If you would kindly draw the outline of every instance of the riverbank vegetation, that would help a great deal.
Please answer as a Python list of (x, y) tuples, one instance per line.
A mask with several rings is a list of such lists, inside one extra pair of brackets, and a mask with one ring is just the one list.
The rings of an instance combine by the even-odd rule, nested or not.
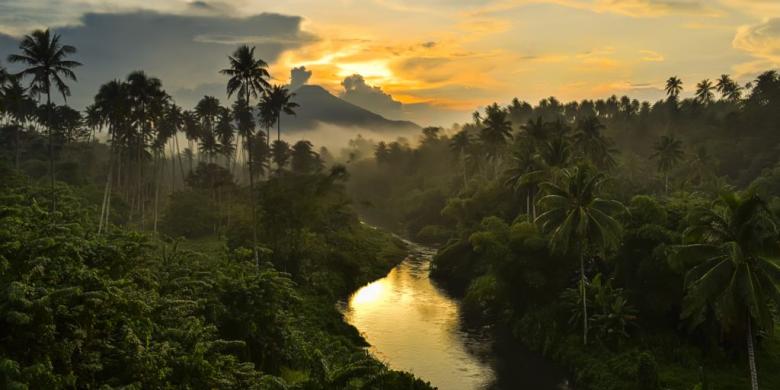
[(464, 301), (464, 314), (471, 323), (507, 329), (526, 345), (569, 368), (576, 388), (607, 389), (736, 389), (780, 388), (780, 339), (777, 333), (780, 305), (780, 271), (777, 218), (780, 207), (777, 145), (780, 116), (780, 74), (770, 70), (743, 87), (724, 74), (715, 82), (698, 82), (693, 98), (682, 98), (683, 81), (674, 76), (667, 81), (667, 98), (651, 104), (623, 97), (565, 103), (549, 97), (535, 106), (515, 99), (509, 106), (491, 105), (474, 114), (473, 122), (450, 129), (425, 128), (416, 146), (403, 139), (376, 143), (374, 158), (352, 163), (349, 190), (366, 218), (424, 242), (441, 244), (431, 275)]
[[(162, 81), (139, 70), (102, 86), (84, 113), (50, 101), (52, 93), (66, 98), (80, 64), (70, 59), (76, 50), (50, 31), (38, 31), (25, 38), (9, 60), (22, 66), (22, 73), (0, 72), (0, 287), (0, 389), (106, 388), (339, 389), (389, 388), (426, 389), (431, 386), (406, 373), (391, 370), (365, 352), (365, 342), (355, 329), (344, 322), (335, 305), (356, 288), (383, 275), (404, 257), (405, 249), (401, 240), (361, 224), (343, 188), (349, 174), (341, 166), (326, 167), (305, 139), (290, 146), (282, 137), (279, 113), (298, 110), (285, 87), (268, 85), (267, 65), (246, 46), (235, 50), (224, 71), (228, 92), (237, 98), (229, 105), (207, 95), (191, 110), (181, 109), (164, 90)], [(278, 139), (271, 145), (269, 133), (275, 123)]]

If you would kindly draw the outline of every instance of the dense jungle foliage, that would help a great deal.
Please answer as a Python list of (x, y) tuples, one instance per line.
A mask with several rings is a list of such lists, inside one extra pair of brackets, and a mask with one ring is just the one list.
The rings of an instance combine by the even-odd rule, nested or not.
[(780, 74), (770, 70), (743, 87), (726, 75), (697, 84), (694, 97), (682, 99), (683, 82), (674, 76), (666, 82), (667, 98), (652, 104), (624, 97), (563, 103), (551, 97), (534, 106), (516, 99), (508, 106), (491, 105), (474, 114), (474, 122), (448, 129), (424, 128), (416, 146), (404, 139), (373, 143), (374, 155), (351, 164), (349, 190), (366, 219), (421, 241), (440, 245), (431, 276), (463, 299), (465, 316), (472, 323), (505, 329), (529, 347), (570, 368), (576, 388), (609, 389), (733, 389), (780, 388), (780, 338), (776, 333), (780, 311), (780, 254), (778, 245), (780, 106)]
[[(398, 238), (363, 225), (349, 203), (343, 184), (348, 176), (343, 167), (325, 168), (309, 142), (303, 140), (291, 146), (280, 138), (269, 147), (270, 127), (281, 113), (296, 109), (286, 88), (268, 85), (266, 66), (249, 47), (239, 47), (224, 70), (230, 95), (240, 95), (231, 109), (206, 95), (193, 111), (182, 111), (163, 90), (161, 81), (139, 71), (103, 85), (85, 113), (49, 102), (52, 93), (69, 96), (68, 82), (76, 80), (74, 71), (80, 64), (67, 58), (77, 49), (60, 42), (59, 36), (48, 31), (36, 31), (21, 41), (20, 52), (8, 58), (27, 67), (19, 74), (0, 71), (0, 318), (0, 389), (120, 388), (127, 389), (191, 388), (196, 389), (427, 389), (431, 386), (407, 373), (393, 371), (369, 355), (357, 330), (345, 323), (335, 304), (361, 285), (383, 275), (404, 257), (405, 247)], [(177, 134), (189, 142), (181, 151)], [(250, 98), (260, 99), (258, 107), (249, 106)], [(259, 120), (267, 132), (258, 131)]]

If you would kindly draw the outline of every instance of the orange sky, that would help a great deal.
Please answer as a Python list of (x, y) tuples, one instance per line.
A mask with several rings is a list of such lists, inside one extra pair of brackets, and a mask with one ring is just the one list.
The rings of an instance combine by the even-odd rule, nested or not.
[[(338, 94), (343, 78), (352, 74), (361, 74), (370, 85), (377, 86), (402, 103), (425, 103), (438, 109), (458, 113), (458, 118), (493, 101), (508, 102), (513, 96), (533, 102), (553, 94), (562, 100), (603, 97), (613, 94), (627, 94), (642, 99), (660, 98), (663, 80), (673, 75), (681, 77), (689, 88), (698, 81), (728, 73), (745, 83), (758, 72), (780, 66), (780, 0), (336, 0), (324, 1), (298, 0), (278, 1), (224, 0), (210, 2), (209, 12), (242, 16), (271, 12), (303, 17), (302, 29), (317, 38), (310, 43), (282, 53), (270, 66), (277, 79), (286, 83), (290, 68), (303, 65), (314, 73), (309, 83), (320, 84)], [(0, 32), (13, 33), (39, 25), (77, 23), (81, 12), (114, 12), (142, 9), (173, 13), (192, 12), (192, 1), (160, 0), (153, 2), (138, 0), (62, 0), (55, 5), (39, 0), (5, 0), (0, 6)]]

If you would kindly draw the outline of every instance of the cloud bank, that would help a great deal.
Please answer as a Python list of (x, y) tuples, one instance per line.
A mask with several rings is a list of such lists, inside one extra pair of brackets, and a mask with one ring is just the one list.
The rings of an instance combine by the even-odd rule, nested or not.
[[(131, 71), (141, 69), (162, 80), (165, 88), (185, 107), (193, 105), (194, 91), (225, 97), (225, 78), (217, 72), (227, 66), (227, 57), (238, 44), (244, 43), (256, 46), (256, 53), (268, 63), (272, 63), (284, 52), (315, 42), (317, 37), (301, 29), (302, 17), (267, 13), (244, 17), (236, 17), (213, 13), (185, 15), (160, 13), (151, 11), (138, 11), (126, 13), (90, 13), (82, 16), (79, 25), (57, 28), (56, 32), (62, 35), (62, 42), (76, 46), (79, 52), (73, 57), (85, 65), (76, 70), (80, 81), (73, 85), (73, 99), (69, 102), (79, 108), (89, 103), (101, 84), (113, 79), (123, 78)], [(9, 54), (17, 51), (17, 38), (0, 33), (0, 54), (4, 58)]]

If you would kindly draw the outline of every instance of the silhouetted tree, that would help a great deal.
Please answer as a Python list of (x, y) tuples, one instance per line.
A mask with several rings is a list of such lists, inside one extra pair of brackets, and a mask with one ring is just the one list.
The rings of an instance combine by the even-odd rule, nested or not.
[[(31, 77), (30, 90), (34, 95), (46, 94), (46, 106), (49, 110), (47, 123), (51, 125), (53, 115), (51, 97), (52, 84), (59, 91), (65, 101), (70, 94), (70, 89), (66, 82), (67, 80), (78, 81), (73, 69), (80, 66), (79, 62), (66, 59), (77, 51), (74, 46), (61, 44), (59, 35), (47, 30), (37, 30), (22, 39), (19, 46), (22, 54), (10, 54), (7, 60), (12, 63), (20, 63), (27, 67), (20, 72), (21, 77)], [(54, 191), (55, 174), (54, 167), (53, 140), (53, 130), (50, 126), (48, 130), (49, 169), (51, 189), (51, 211), (56, 210), (56, 197)]]

